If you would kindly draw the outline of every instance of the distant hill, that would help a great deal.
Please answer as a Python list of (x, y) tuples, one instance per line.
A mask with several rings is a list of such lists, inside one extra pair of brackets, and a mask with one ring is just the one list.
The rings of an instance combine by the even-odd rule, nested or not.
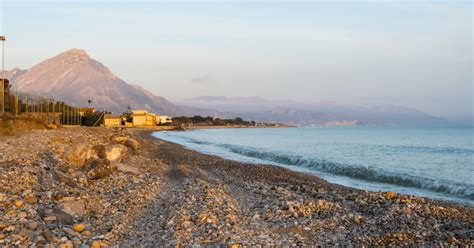
[(240, 103), (252, 102), (254, 103), (261, 102), (265, 102), (266, 100), (260, 97), (255, 97), (257, 96), (251, 97), (234, 97), (216, 96), (200, 96), (192, 99), (193, 101), (210, 102), (221, 102)]
[(207, 115), (216, 114), (215, 111), (195, 108), (178, 106), (170, 102), (164, 98), (156, 95), (138, 86), (133, 86), (127, 83), (113, 74), (112, 71), (101, 63), (91, 58), (84, 50), (78, 49), (72, 49), (48, 59), (34, 66), (27, 70), (22, 70), (15, 68), (7, 73), (12, 83), (17, 85), (19, 90), (36, 94), (38, 92), (44, 95), (54, 96), (57, 99), (64, 100), (77, 106), (86, 106), (88, 99), (92, 100), (95, 107), (115, 112), (123, 112), (129, 106), (133, 109), (146, 109), (160, 114), (177, 115), (190, 115), (196, 113)]
[(394, 125), (441, 124), (446, 120), (422, 112), (415, 109), (392, 105), (385, 105), (370, 107), (344, 105), (328, 102), (318, 102), (314, 103), (293, 101), (289, 100), (281, 101), (268, 101), (261, 98), (210, 96), (198, 97), (176, 103), (186, 106), (194, 106), (202, 108), (216, 109), (222, 112), (231, 112), (243, 118), (267, 122), (272, 121), (296, 124), (312, 124), (320, 122), (337, 121), (357, 121), (364, 124), (383, 125)]

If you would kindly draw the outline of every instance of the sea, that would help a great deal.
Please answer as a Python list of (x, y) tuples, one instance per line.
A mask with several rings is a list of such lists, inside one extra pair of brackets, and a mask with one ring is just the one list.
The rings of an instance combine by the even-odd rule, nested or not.
[(373, 191), (389, 191), (455, 202), (474, 206), (474, 127), (391, 127), (356, 126), (352, 127), (307, 127), (285, 128), (240, 128), (218, 129), (199, 129), (187, 131), (171, 131), (155, 132), (154, 137), (180, 144), (190, 149), (228, 159), (251, 163), (268, 164), (285, 167), (292, 170), (312, 173), (330, 182), (350, 187)]

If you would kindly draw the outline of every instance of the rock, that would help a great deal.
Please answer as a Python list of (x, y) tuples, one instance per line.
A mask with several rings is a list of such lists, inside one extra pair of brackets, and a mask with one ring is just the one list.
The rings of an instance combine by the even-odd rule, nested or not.
[(50, 216), (46, 216), (46, 217), (42, 219), (47, 222), (52, 222), (57, 220), (57, 217), (53, 215), (48, 215)]
[(48, 129), (53, 130), (58, 128), (58, 126), (54, 124), (47, 124), (46, 127)]
[(118, 170), (123, 172), (135, 174), (137, 175), (141, 173), (140, 172), (138, 168), (131, 166), (120, 163), (116, 165)]
[(81, 231), (82, 233), (85, 229), (85, 225), (81, 224), (76, 224), (73, 226), (73, 230), (80, 233)]
[(26, 212), (21, 212), (17, 215), (18, 217), (18, 218), (22, 219), (27, 217), (28, 216)]
[(34, 233), (31, 231), (27, 229), (23, 228), (22, 228), (19, 233), (22, 236), (30, 240), (34, 240)]
[(103, 159), (107, 158), (106, 147), (103, 145), (96, 145), (91, 149), (93, 149), (98, 157)]
[(81, 217), (85, 215), (86, 214), (85, 209), (85, 205), (83, 200), (75, 200), (73, 201), (67, 201), (61, 202), (58, 206), (59, 209), (72, 216), (76, 216)]
[(42, 234), (47, 241), (51, 243), (53, 243), (55, 240), (54, 234), (48, 229), (46, 228), (44, 228)]
[(38, 200), (35, 196), (27, 196), (26, 198), (25, 196), (25, 201), (30, 204), (36, 204)]
[(113, 141), (119, 143), (125, 143), (128, 139), (128, 137), (124, 136), (113, 136), (112, 138), (111, 136), (111, 141)]
[(61, 240), (64, 242), (66, 242), (61, 245), (61, 248), (74, 248), (74, 246), (71, 240), (63, 240), (65, 241)]
[(106, 153), (106, 157), (109, 161), (114, 162), (119, 162), (123, 160), (126, 156), (128, 151), (127, 147), (123, 145), (115, 145), (107, 152)]
[(92, 247), (95, 248), (100, 248), (101, 247), (101, 243), (99, 241), (95, 240), (92, 242)]
[(43, 219), (47, 218), (52, 221), (57, 221), (60, 223), (70, 225), (74, 223), (74, 220), (72, 216), (58, 208), (54, 208), (52, 209), (40, 210), (40, 216), (44, 217), (43, 218)]
[(88, 230), (84, 230), (82, 233), (82, 236), (85, 237), (90, 237), (92, 234), (92, 232)]
[(76, 166), (80, 168), (84, 167), (87, 160), (89, 159), (93, 156), (93, 152), (89, 144), (84, 141), (82, 141), (76, 143), (68, 149), (65, 153), (65, 158), (71, 165)]
[(359, 215), (355, 215), (353, 218), (353, 219), (356, 224), (360, 224), (361, 222), (361, 217)]
[(21, 208), (23, 205), (23, 201), (19, 200), (17, 200), (16, 202), (15, 200), (15, 205), (17, 208)]
[(395, 197), (396, 195), (396, 193), (391, 191), (387, 192), (386, 193), (386, 197), (387, 199), (391, 199)]
[(131, 138), (127, 140), (126, 140), (124, 144), (126, 146), (130, 148), (135, 151), (139, 149), (140, 149), (140, 143), (136, 140)]
[(33, 221), (29, 223), (28, 224), (28, 228), (31, 230), (35, 230), (38, 226), (39, 225), (38, 222)]
[(457, 241), (456, 237), (454, 236), (450, 236), (447, 241), (450, 243), (453, 243)]
[(100, 179), (108, 177), (112, 172), (109, 167), (110, 161), (109, 163), (107, 159), (99, 159), (95, 161), (92, 167), (87, 173), (87, 177), (92, 180)]
[(207, 215), (203, 213), (199, 214), (197, 217), (199, 222), (203, 223), (207, 221)]

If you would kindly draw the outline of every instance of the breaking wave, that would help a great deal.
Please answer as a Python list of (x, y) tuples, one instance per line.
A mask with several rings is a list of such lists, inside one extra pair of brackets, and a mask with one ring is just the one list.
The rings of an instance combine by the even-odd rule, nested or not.
[(316, 170), (334, 175), (347, 177), (359, 180), (389, 184), (406, 187), (422, 189), (446, 194), (455, 195), (459, 197), (474, 200), (474, 185), (457, 183), (444, 180), (437, 180), (383, 170), (372, 166), (353, 165), (337, 163), (329, 161), (311, 158), (307, 158), (303, 156), (274, 151), (265, 151), (257, 148), (226, 144), (217, 143), (202, 141), (190, 138), (183, 138), (190, 142), (196, 144), (209, 145), (224, 148), (230, 152), (252, 158), (284, 165), (299, 166)]

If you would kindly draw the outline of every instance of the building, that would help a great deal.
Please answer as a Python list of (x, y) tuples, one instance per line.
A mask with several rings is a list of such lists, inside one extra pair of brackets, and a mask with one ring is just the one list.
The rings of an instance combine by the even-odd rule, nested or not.
[(123, 120), (121, 116), (119, 115), (106, 114), (104, 117), (104, 126), (107, 127), (118, 127), (122, 126), (122, 122)]
[(172, 118), (168, 116), (164, 115), (162, 116), (157, 116), (156, 119), (156, 124), (159, 125), (167, 124), (172, 123)]
[(84, 116), (86, 114), (91, 114), (96, 112), (96, 109), (94, 108), (79, 108), (78, 111), (80, 116)]
[(156, 120), (157, 116), (155, 114), (149, 113), (145, 110), (132, 110), (132, 120), (133, 126), (155, 126), (156, 124)]

